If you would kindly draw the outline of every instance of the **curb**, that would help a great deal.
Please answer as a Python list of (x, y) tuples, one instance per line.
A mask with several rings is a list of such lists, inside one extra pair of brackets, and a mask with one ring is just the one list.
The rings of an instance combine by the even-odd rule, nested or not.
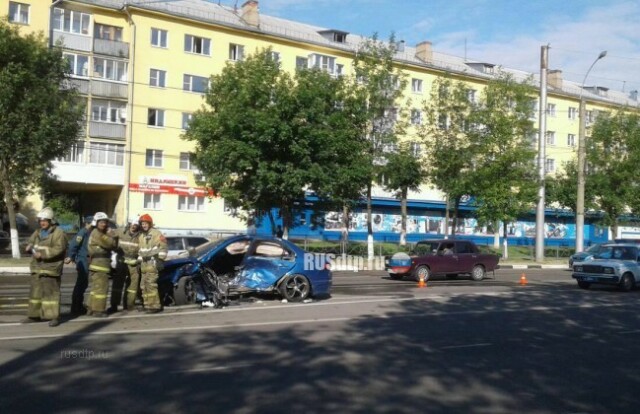
[(29, 266), (26, 266), (22, 267), (0, 267), (0, 275), (3, 274), (9, 274), (13, 275), (18, 274), (30, 274), (30, 268)]
[(560, 265), (562, 264), (556, 265), (534, 264), (528, 265), (530, 264), (514, 264), (510, 265), (498, 265), (497, 269), (563, 269), (570, 270), (569, 265)]

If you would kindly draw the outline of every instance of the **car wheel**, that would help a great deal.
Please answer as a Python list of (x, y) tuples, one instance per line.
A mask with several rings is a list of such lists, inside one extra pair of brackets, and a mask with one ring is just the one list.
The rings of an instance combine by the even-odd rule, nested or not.
[(401, 274), (391, 273), (390, 272), (389, 277), (393, 280), (400, 280), (402, 279), (404, 275)]
[(281, 296), (289, 302), (301, 302), (310, 296), (311, 290), (311, 286), (309, 280), (304, 275), (291, 275), (286, 277), (284, 281), (280, 284), (279, 289)]
[(584, 289), (589, 289), (590, 287), (590, 283), (588, 282), (580, 281), (576, 282), (578, 283), (579, 288)]
[(620, 290), (627, 292), (632, 290), (635, 284), (635, 281), (633, 275), (629, 273), (627, 273), (623, 275), (623, 276), (619, 286)]
[(185, 276), (179, 279), (178, 284), (174, 291), (174, 296), (175, 304), (177, 305), (194, 304), (196, 301), (196, 290), (194, 282), (192, 277)]
[(446, 278), (452, 280), (457, 279), (459, 275), (457, 274), (448, 274), (447, 273)]
[(430, 275), (430, 269), (426, 266), (419, 266), (415, 271), (415, 280), (419, 282), (422, 278), (426, 283), (429, 279)]
[(476, 281), (480, 281), (484, 279), (485, 275), (485, 269), (484, 267), (480, 265), (475, 265), (472, 270), (471, 275), (472, 280)]

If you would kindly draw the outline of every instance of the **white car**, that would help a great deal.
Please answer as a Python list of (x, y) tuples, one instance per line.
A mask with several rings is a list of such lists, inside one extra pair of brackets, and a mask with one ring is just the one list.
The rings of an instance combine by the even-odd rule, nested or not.
[(184, 257), (188, 256), (188, 252), (189, 248), (194, 248), (199, 246), (210, 241), (206, 238), (201, 236), (166, 236), (167, 243), (168, 249), (168, 257)]

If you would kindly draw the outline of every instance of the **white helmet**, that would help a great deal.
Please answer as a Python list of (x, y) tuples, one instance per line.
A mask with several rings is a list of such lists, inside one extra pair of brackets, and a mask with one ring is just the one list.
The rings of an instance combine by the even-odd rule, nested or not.
[(109, 220), (109, 218), (106, 213), (102, 212), (98, 212), (94, 215), (93, 220), (96, 224), (98, 221), (105, 220)]
[(133, 224), (139, 224), (139, 215), (133, 215), (129, 217), (128, 223)]
[(53, 210), (49, 207), (45, 207), (36, 216), (38, 220), (48, 220), (53, 221), (54, 219), (54, 214)]

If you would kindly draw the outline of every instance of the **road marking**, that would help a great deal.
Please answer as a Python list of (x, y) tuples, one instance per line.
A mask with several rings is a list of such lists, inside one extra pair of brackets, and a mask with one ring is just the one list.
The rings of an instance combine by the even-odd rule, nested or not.
[(170, 371), (170, 373), (194, 373), (201, 372), (218, 371), (222, 371), (234, 369), (251, 367), (253, 364), (236, 364), (234, 365), (220, 366), (200, 368), (197, 368), (181, 370)]
[(631, 334), (640, 333), (640, 330), (633, 330), (631, 331), (625, 331), (619, 333), (621, 334)]
[(465, 345), (447, 346), (439, 348), (442, 350), (453, 349), (469, 348), (478, 347), (485, 347), (493, 345), (489, 343), (481, 343), (479, 344), (471, 344)]
[[(19, 308), (24, 308), (28, 307), (28, 304), (13, 304), (9, 305), (0, 305), (0, 309), (4, 309)], [(2, 326), (4, 326), (3, 324)]]

